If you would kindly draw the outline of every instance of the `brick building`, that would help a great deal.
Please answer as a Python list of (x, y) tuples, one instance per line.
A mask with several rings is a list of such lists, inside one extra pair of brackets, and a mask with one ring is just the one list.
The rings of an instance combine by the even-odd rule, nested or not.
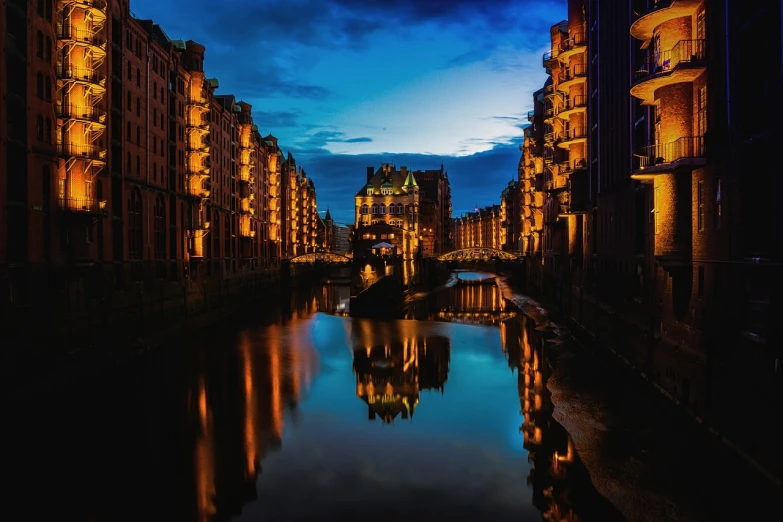
[[(612, 2), (568, 0), (568, 18), (550, 28), (551, 50), (542, 58), (550, 78), (535, 96), (520, 160), (522, 191), (522, 236), (528, 285), (565, 311), (572, 320), (597, 335), (688, 410), (783, 476), (783, 453), (773, 440), (780, 435), (783, 394), (781, 328), (775, 319), (783, 306), (783, 220), (773, 205), (759, 200), (758, 188), (775, 195), (783, 183), (774, 166), (775, 145), (781, 137), (779, 103), (759, 112), (758, 103), (783, 93), (780, 2), (770, 0), (736, 3), (725, 0), (634, 1)], [(729, 412), (752, 408), (754, 439), (748, 436), (748, 425), (737, 426)], [(527, 195), (538, 182), (543, 190), (543, 224), (538, 245), (536, 235), (537, 192)], [(752, 407), (732, 392), (739, 386), (754, 397)]]
[(452, 229), (453, 245), (455, 250), (477, 247), (501, 250), (504, 243), (506, 230), (503, 221), (503, 214), (501, 205), (492, 205), (480, 209), (476, 208), (474, 212), (470, 212), (463, 216), (452, 219)]
[[(315, 185), (302, 171), (295, 172), (295, 186), (281, 179), (282, 154), (273, 135), (262, 139), (252, 118), (252, 107), (230, 95), (219, 94), (219, 81), (205, 74), (205, 47), (196, 42), (170, 39), (159, 25), (132, 16), (127, 0), (19, 1), (4, 1), (0, 18), (0, 94), (4, 100), (0, 112), (0, 278), (8, 318), (18, 314), (34, 316), (33, 307), (69, 305), (74, 315), (111, 296), (119, 302), (152, 285), (173, 295), (177, 286), (251, 276), (284, 256), (315, 249)], [(294, 235), (279, 228), (282, 222), (300, 227), (292, 244), (304, 246), (283, 251), (281, 241)], [(296, 209), (296, 216), (285, 215), (289, 209)]]

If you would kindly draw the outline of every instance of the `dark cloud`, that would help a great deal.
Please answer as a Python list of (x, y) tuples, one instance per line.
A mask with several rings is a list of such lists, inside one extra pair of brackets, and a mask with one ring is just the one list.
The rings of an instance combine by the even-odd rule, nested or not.
[(364, 187), (366, 166), (378, 167), (382, 162), (393, 162), (398, 166), (405, 165), (415, 170), (438, 169), (442, 163), (448, 173), (452, 189), (452, 198), (455, 217), (466, 211), (472, 211), (476, 204), (480, 206), (499, 204), (501, 192), (510, 179), (516, 179), (520, 152), (517, 144), (498, 144), (493, 149), (468, 156), (444, 156), (420, 154), (393, 154), (389, 153), (352, 155), (332, 154), (324, 150), (300, 150), (296, 153), (297, 163), (303, 166), (316, 185), (318, 206), (322, 209), (329, 208), (336, 221), (353, 223), (353, 196)]
[(353, 138), (342, 140), (343, 143), (368, 143), (373, 141), (373, 139), (368, 137), (356, 137), (358, 138)]
[(299, 120), (301, 114), (297, 111), (270, 111), (254, 110), (253, 113), (254, 120), (260, 127), (281, 128), (285, 128), (298, 127), (300, 123)]

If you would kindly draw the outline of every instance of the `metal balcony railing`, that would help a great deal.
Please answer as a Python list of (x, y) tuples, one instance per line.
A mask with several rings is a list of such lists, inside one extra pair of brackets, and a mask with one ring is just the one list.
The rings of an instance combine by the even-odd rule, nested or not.
[(103, 48), (106, 42), (104, 36), (99, 32), (87, 29), (79, 29), (75, 28), (70, 25), (58, 25), (56, 28), (56, 38), (62, 40), (71, 40), (97, 47)]
[(83, 81), (89, 83), (99, 85), (103, 85), (105, 81), (106, 77), (102, 72), (91, 69), (79, 67), (73, 67), (66, 64), (56, 65), (55, 71), (56, 77), (60, 79), (79, 81)]
[(577, 78), (586, 77), (587, 73), (586, 65), (582, 64), (576, 64), (562, 71), (558, 78), (560, 84), (561, 83), (573, 80)]
[(550, 50), (550, 51), (545, 52), (542, 57), (543, 66), (547, 68), (547, 64), (552, 62), (552, 61), (556, 59), (558, 53), (554, 50)]
[(705, 60), (706, 56), (706, 43), (704, 39), (699, 39), (695, 40), (681, 40), (670, 49), (657, 54), (653, 52), (645, 58), (637, 69), (634, 74), (636, 81), (642, 81), (648, 78), (673, 71), (681, 64), (691, 65)]
[(101, 10), (101, 11), (105, 11), (107, 9), (107, 5), (106, 0), (76, 0), (72, 3), (79, 7), (83, 7)]
[(550, 119), (554, 117), (555, 113), (555, 109), (553, 107), (549, 107), (545, 109), (544, 114), (544, 118), (546, 119)]
[(208, 107), (209, 109), (209, 104), (208, 100), (202, 98), (198, 99), (196, 98), (189, 98), (186, 103), (190, 106), (193, 106), (207, 109)]
[(705, 149), (704, 136), (693, 136), (689, 137), (683, 137), (675, 141), (661, 144), (654, 144), (639, 148), (634, 153), (635, 163), (635, 167), (639, 170), (651, 167), (667, 165), (684, 159), (705, 157)]
[(97, 146), (88, 144), (77, 144), (59, 143), (57, 146), (57, 152), (59, 156), (66, 158), (81, 158), (89, 160), (97, 160), (101, 161), (105, 159), (106, 155), (106, 150)]
[(63, 104), (58, 103), (56, 109), (56, 114), (58, 118), (65, 119), (73, 119), (102, 123), (105, 119), (106, 114), (104, 110), (91, 106), (85, 105)]
[(586, 107), (587, 103), (587, 97), (584, 95), (577, 95), (565, 99), (558, 112), (560, 113), (578, 108)]
[(586, 127), (573, 127), (558, 135), (558, 141), (562, 142), (566, 142), (587, 137), (586, 131)]
[(106, 214), (106, 200), (101, 200), (90, 198), (69, 198), (63, 197), (59, 199), (59, 208), (65, 211), (80, 212), (99, 214)]
[(555, 133), (553, 132), (548, 132), (544, 134), (544, 137), (545, 141), (552, 142), (555, 138)]
[(580, 47), (585, 46), (587, 41), (586, 37), (586, 33), (582, 32), (574, 34), (570, 37), (560, 42), (560, 53), (564, 52)]
[(666, 8), (671, 6), (673, 0), (652, 0), (648, 8), (637, 11), (638, 10), (634, 10), (634, 14), (635, 18), (639, 18), (645, 15), (660, 9)]

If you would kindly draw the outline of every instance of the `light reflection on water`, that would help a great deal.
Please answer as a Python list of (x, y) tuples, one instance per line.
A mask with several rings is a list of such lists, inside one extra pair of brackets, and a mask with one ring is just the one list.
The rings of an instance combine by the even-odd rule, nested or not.
[[(155, 358), (139, 372), (101, 382), (103, 394), (94, 395), (95, 383), (88, 384), (80, 397), (52, 403), (47, 414), (53, 420), (73, 408), (79, 413), (61, 442), (69, 451), (57, 464), (72, 471), (71, 481), (56, 493), (63, 496), (58, 503), (96, 520), (132, 519), (135, 512), (181, 520), (356, 520), (370, 516), (384, 520), (430, 520), (433, 516), (463, 519), (540, 520), (543, 514), (579, 521), (596, 494), (588, 480), (569, 480), (569, 471), (576, 461), (570, 437), (551, 417), (541, 337), (523, 317), (512, 315), (489, 326), (413, 320), (374, 321), (323, 314), (317, 310), (335, 311), (347, 297), (347, 288), (331, 286), (293, 295), (274, 324), (210, 331), (177, 356)], [(469, 313), (510, 314), (494, 284), (450, 287), (432, 300), (428, 315)], [(122, 449), (123, 467), (115, 470), (104, 457), (107, 448)], [(579, 510), (570, 502), (574, 488), (588, 502)]]

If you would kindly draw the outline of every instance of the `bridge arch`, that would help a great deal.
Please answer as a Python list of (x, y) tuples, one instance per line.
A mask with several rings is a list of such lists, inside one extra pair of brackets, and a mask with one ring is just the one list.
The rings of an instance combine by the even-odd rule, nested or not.
[(330, 252), (320, 252), (318, 253), (313, 253), (305, 254), (294, 257), (289, 260), (291, 264), (298, 264), (320, 262), (335, 264), (351, 263), (352, 259), (344, 255)]
[(446, 253), (436, 258), (440, 261), (475, 261), (504, 260), (516, 260), (520, 257), (516, 254), (492, 248), (482, 247), (475, 247), (455, 250)]

